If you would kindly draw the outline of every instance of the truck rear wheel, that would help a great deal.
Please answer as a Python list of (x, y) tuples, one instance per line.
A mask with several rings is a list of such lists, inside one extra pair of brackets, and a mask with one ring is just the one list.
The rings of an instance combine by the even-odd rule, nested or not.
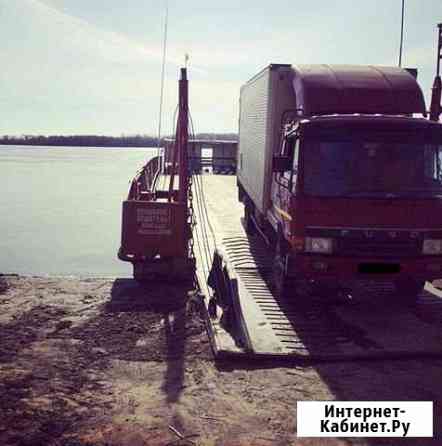
[(244, 205), (244, 224), (245, 230), (248, 235), (254, 235), (256, 232), (255, 224), (253, 220), (253, 205), (248, 198), (247, 200), (246, 198)]
[(419, 281), (409, 278), (411, 279), (403, 279), (395, 281), (395, 285), (397, 296), (397, 300), (405, 303), (406, 304), (414, 304), (423, 290), (425, 285), (425, 281)]

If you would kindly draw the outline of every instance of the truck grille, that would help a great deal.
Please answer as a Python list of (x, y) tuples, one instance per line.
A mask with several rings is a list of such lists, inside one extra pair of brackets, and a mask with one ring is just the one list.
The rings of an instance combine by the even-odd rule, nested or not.
[(339, 238), (335, 240), (337, 244), (336, 249), (337, 254), (349, 256), (381, 256), (383, 257), (388, 256), (394, 257), (405, 256), (416, 256), (421, 254), (421, 242), (418, 240), (376, 240)]

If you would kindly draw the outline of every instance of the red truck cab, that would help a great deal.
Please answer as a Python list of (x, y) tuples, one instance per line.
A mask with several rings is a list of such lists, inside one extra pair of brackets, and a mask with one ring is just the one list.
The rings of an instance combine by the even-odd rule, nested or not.
[(299, 278), (321, 282), (336, 283), (354, 278), (392, 279), (404, 297), (414, 299), (426, 281), (442, 277), (442, 125), (424, 119), (401, 116), (365, 115), (356, 114), (319, 116), (301, 120), (287, 128), (281, 154), (275, 157), (271, 191), (272, 205), (267, 216), (278, 230), (276, 268), (279, 268), (279, 280)]

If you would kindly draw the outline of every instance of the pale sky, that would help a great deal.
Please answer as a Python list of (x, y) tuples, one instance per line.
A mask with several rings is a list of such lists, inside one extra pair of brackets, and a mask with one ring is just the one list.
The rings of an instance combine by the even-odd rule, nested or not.
[[(41, 134), (157, 134), (162, 46), (165, 1), (133, 0), (0, 0), (0, 98), (1, 110), (0, 135)], [(176, 105), (178, 71), (184, 60), (185, 53), (189, 53), (190, 105), (196, 132), (237, 132), (239, 87), (268, 63), (332, 63), (398, 65), (401, 0), (286, 0), (274, 1), (226, 0), (214, 2), (207, 0), (169, 0), (169, 28), (163, 126), (165, 134), (172, 133), (172, 119)], [(418, 68), (420, 82), (428, 103), (436, 62), (436, 24), (442, 21), (442, 0), (406, 0), (403, 66)]]

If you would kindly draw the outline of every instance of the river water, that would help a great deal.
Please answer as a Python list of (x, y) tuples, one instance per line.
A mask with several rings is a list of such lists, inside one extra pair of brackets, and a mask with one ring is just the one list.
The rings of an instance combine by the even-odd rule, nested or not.
[(126, 277), (132, 274), (131, 264), (117, 260), (117, 251), (120, 243), (121, 203), (127, 195), (130, 180), (147, 159), (156, 153), (156, 149), (136, 148), (93, 148), (0, 146), (0, 273), (16, 273), (30, 275), (71, 275), (75, 276)]

